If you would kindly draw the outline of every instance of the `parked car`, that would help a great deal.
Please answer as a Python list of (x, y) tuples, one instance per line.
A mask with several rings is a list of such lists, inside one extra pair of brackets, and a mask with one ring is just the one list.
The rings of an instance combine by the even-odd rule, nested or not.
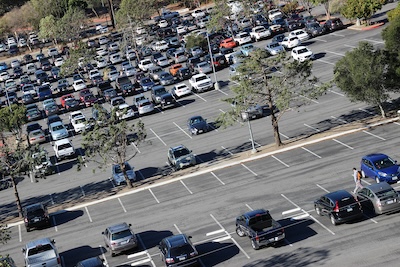
[(149, 99), (145, 98), (145, 99), (140, 100), (136, 102), (136, 106), (138, 110), (139, 115), (143, 115), (145, 114), (152, 113), (154, 110), (154, 105)]
[(324, 195), (314, 201), (314, 207), (317, 214), (321, 216), (328, 216), (332, 224), (335, 225), (346, 222), (353, 221), (362, 217), (363, 215), (363, 211), (360, 203), (356, 200), (354, 196), (345, 190), (338, 190), (340, 191), (331, 192)]
[(28, 121), (32, 121), (41, 119), (42, 117), (42, 112), (41, 112), (36, 104), (30, 104), (26, 106), (26, 117)]
[(276, 55), (280, 53), (285, 51), (284, 47), (280, 44), (277, 42), (271, 42), (265, 46), (266, 51), (271, 55)]
[(295, 36), (287, 36), (289, 37), (284, 37), (282, 41), (281, 40), (281, 45), (286, 49), (291, 49), (300, 45), (301, 45), (301, 43), (300, 39)]
[(300, 29), (299, 30), (295, 30), (291, 32), (290, 32), (288, 36), (291, 37), (296, 37), (301, 41), (305, 41), (309, 39), (310, 38), (309, 34), (304, 30)]
[(237, 46), (237, 44), (233, 38), (232, 37), (222, 40), (219, 46), (221, 48), (233, 48)]
[(66, 110), (64, 111), (69, 111), (76, 110), (80, 108), (80, 102), (76, 99), (75, 98), (72, 94), (66, 94), (68, 95), (64, 95), (60, 98), (61, 106)]
[(400, 196), (398, 192), (394, 189), (386, 182), (380, 182), (382, 183), (367, 185), (361, 189), (357, 193), (357, 197), (360, 202), (362, 206), (367, 208), (372, 209), (375, 214), (380, 214), (394, 212), (400, 210)]
[(32, 228), (36, 228), (34, 229), (45, 227), (50, 227), (51, 225), (50, 217), (48, 213), (47, 208), (41, 203), (36, 203), (24, 207), (23, 210), (23, 214), (24, 222), (27, 232), (30, 232)]
[(107, 227), (102, 233), (106, 247), (108, 246), (111, 257), (114, 257), (118, 253), (126, 251), (137, 248), (138, 242), (136, 236), (130, 227), (131, 225), (124, 222)]
[(184, 168), (187, 167), (196, 165), (196, 158), (194, 154), (192, 154), (192, 151), (187, 148), (187, 147), (183, 145), (179, 145), (174, 147), (170, 147), (168, 151), (168, 162), (175, 170), (179, 170)]
[(58, 162), (64, 159), (69, 158), (77, 156), (76, 155), (75, 149), (72, 144), (68, 138), (66, 138), (59, 140), (55, 141), (53, 147), (55, 154), (56, 158)]
[(319, 23), (315, 22), (310, 22), (305, 25), (305, 29), (308, 34), (312, 37), (315, 37), (321, 35), (325, 33), (325, 28), (320, 25)]
[(46, 142), (46, 138), (45, 133), (42, 129), (36, 129), (38, 130), (34, 130), (30, 132), (29, 131), (27, 138), (28, 138), (28, 142), (31, 146), (32, 145), (38, 144)]
[(62, 267), (61, 259), (56, 248), (54, 239), (47, 238), (35, 239), (37, 240), (30, 241), (23, 247), (22, 252), (24, 256), (25, 266), (30, 267), (44, 266), (49, 267)]
[(97, 256), (96, 256), (78, 262), (75, 266), (76, 267), (106, 267), (105, 262)]
[(210, 131), (209, 130), (209, 126), (207, 122), (203, 117), (199, 116), (193, 116), (188, 119), (187, 124), (188, 130), (191, 135), (196, 135)]
[(198, 253), (196, 249), (190, 240), (191, 236), (188, 236), (184, 234), (179, 234), (171, 236), (162, 239), (158, 246), (160, 251), (162, 260), (167, 267), (180, 266), (191, 266), (198, 265)]
[[(126, 182), (123, 171), (122, 170), (120, 165), (118, 164), (113, 164), (112, 167), (112, 178), (116, 185), (118, 186), (122, 184), (126, 184)], [(131, 182), (135, 182), (136, 180), (136, 175), (134, 170), (128, 162), (125, 162), (124, 164), (126, 173), (128, 177)]]
[(340, 18), (333, 18), (335, 19), (330, 19), (325, 22), (324, 27), (327, 30), (325, 31), (330, 31), (330, 32), (338, 30), (344, 29), (344, 25)]
[(49, 132), (51, 136), (52, 140), (56, 141), (65, 138), (67, 138), (69, 135), (68, 131), (62, 122), (54, 122), (49, 125)]
[(372, 153), (374, 154), (369, 154), (361, 158), (361, 170), (363, 177), (368, 177), (374, 179), (378, 183), (382, 182), (386, 182), (390, 184), (398, 182), (400, 178), (400, 167), (397, 163), (397, 161), (392, 159), (388, 155), (380, 153)]
[(172, 95), (176, 98), (179, 98), (192, 93), (190, 89), (186, 84), (182, 83), (175, 85), (171, 90)]
[(302, 62), (309, 60), (314, 58), (314, 55), (312, 51), (310, 50), (305, 46), (299, 46), (292, 49), (291, 54), (294, 60), (296, 60)]

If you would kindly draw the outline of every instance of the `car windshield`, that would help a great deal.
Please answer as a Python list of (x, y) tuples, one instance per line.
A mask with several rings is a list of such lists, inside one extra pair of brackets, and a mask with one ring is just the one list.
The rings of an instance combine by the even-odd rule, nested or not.
[(271, 43), (270, 46), (270, 48), (275, 48), (280, 46), (280, 44), (278, 43)]
[(158, 90), (155, 90), (154, 94), (158, 96), (161, 95), (165, 94), (166, 93), (167, 93), (165, 88), (162, 88)]
[(86, 122), (85, 118), (78, 118), (80, 119), (76, 119), (75, 122), (77, 124), (85, 123)]
[(64, 129), (64, 126), (62, 125), (58, 125), (56, 127), (55, 125), (52, 129), (54, 130), (52, 131), (58, 131)]
[(72, 147), (71, 144), (67, 143), (65, 144), (61, 144), (63, 145), (58, 146), (58, 150), (62, 150), (67, 149)]
[(70, 105), (75, 104), (75, 99), (71, 98), (65, 100), (66, 105)]
[(191, 154), (190, 153), (190, 151), (186, 148), (180, 148), (182, 149), (174, 150), (173, 155), (174, 153), (175, 158), (177, 158), (187, 155)]
[(302, 48), (304, 49), (299, 49), (298, 51), (298, 55), (299, 54), (307, 53), (308, 51), (308, 49), (306, 48)]
[(396, 164), (392, 159), (388, 157), (389, 158), (385, 158), (374, 162), (375, 167), (378, 169), (383, 169), (391, 167), (395, 165)]
[(180, 246), (174, 247), (172, 247), (170, 251), (170, 255), (173, 257), (184, 255), (186, 254), (187, 255), (193, 252), (193, 248), (188, 244), (187, 243)]
[(52, 246), (50, 244), (47, 244), (43, 245), (37, 246), (28, 250), (28, 256), (36, 255), (37, 254), (47, 251), (53, 250)]
[(117, 232), (112, 234), (111, 240), (116, 240), (131, 236), (132, 236), (131, 230), (127, 229), (119, 232)]
[(208, 79), (208, 77), (206, 76), (201, 76), (196, 78), (197, 82), (200, 81)]
[(196, 117), (196, 118), (191, 119), (190, 123), (193, 124), (199, 123), (204, 121), (204, 119), (200, 117)]

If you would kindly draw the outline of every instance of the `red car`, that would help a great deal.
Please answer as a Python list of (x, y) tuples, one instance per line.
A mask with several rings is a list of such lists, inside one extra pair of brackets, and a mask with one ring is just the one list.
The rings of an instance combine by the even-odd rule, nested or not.
[(234, 41), (232, 37), (222, 40), (219, 46), (221, 48), (233, 48), (237, 46), (237, 43)]
[(76, 110), (80, 108), (79, 101), (71, 94), (66, 94), (68, 95), (63, 95), (60, 99), (61, 105), (64, 109), (68, 111), (75, 110)]
[(98, 102), (98, 98), (97, 97), (93, 95), (94, 94), (90, 92), (90, 93), (80, 96), (80, 101), (87, 107), (89, 107)]

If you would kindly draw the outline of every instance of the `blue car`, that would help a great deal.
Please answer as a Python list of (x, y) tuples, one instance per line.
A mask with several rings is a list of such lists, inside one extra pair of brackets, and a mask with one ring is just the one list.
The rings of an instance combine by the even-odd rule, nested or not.
[(381, 182), (394, 183), (398, 182), (400, 177), (400, 167), (395, 160), (392, 159), (388, 156), (384, 154), (378, 153), (370, 154), (363, 157), (361, 161), (361, 169), (363, 176), (368, 177), (375, 179), (377, 183)]
[(141, 86), (144, 92), (145, 91), (151, 90), (151, 88), (155, 85), (154, 81), (150, 78), (149, 77), (145, 77), (139, 80), (140, 87)]

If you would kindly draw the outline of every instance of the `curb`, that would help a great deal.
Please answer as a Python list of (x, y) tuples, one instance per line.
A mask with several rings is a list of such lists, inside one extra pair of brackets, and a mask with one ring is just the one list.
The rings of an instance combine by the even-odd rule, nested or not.
[[(283, 148), (273, 151), (257, 155), (252, 156), (248, 158), (234, 161), (209, 168), (196, 172), (170, 179), (154, 184), (122, 193), (106, 197), (102, 199), (78, 205), (64, 209), (60, 210), (50, 214), (51, 215), (56, 215), (71, 211), (78, 210), (82, 208), (90, 206), (111, 200), (136, 193), (151, 189), (160, 186), (172, 183), (177, 181), (186, 179), (200, 175), (212, 172), (229, 167), (247, 162), (256, 160), (270, 156), (276, 154), (282, 153), (291, 150), (296, 149), (300, 147), (317, 143), (353, 133), (369, 129), (370, 128), (387, 124), (400, 120), (399, 116), (394, 118), (388, 119), (378, 122), (369, 124), (365, 126), (354, 129), (349, 130), (326, 136), (316, 139), (300, 143)], [(12, 223), (6, 225), (7, 228), (24, 224), (23, 220), (18, 222)]]
[(379, 22), (381, 23), (377, 23), (373, 25), (362, 27), (364, 26), (356, 26), (354, 25), (347, 28), (349, 29), (359, 31), (365, 31), (375, 29), (380, 27), (384, 25), (385, 23), (383, 22)]

